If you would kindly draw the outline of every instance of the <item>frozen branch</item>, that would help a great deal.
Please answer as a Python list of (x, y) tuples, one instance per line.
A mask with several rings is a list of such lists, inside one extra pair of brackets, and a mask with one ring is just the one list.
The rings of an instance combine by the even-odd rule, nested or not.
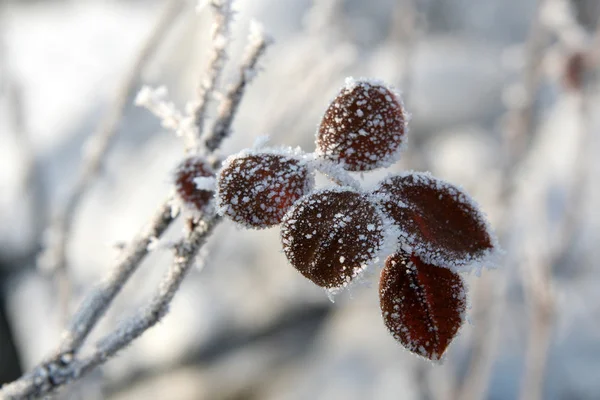
[[(81, 343), (67, 337), (62, 345), (68, 345), (54, 356), (17, 381), (4, 386), (0, 392), (1, 399), (16, 399), (38, 397), (51, 393), (60, 387), (80, 378), (84, 375), (105, 362), (157, 323), (167, 314), (170, 303), (187, 273), (194, 264), (197, 254), (214, 228), (220, 220), (218, 216), (212, 215), (199, 222), (186, 238), (180, 241), (175, 247), (174, 261), (160, 284), (157, 292), (147, 305), (134, 316), (123, 323), (112, 332), (97, 342), (91, 354), (81, 359), (76, 357), (76, 347)], [(90, 308), (104, 311), (110, 302), (103, 301), (100, 295), (90, 295), (90, 304), (101, 305)], [(94, 319), (86, 316), (82, 318), (84, 322)], [(94, 314), (90, 312), (84, 314), (100, 316), (100, 311)], [(111, 294), (117, 292), (109, 291), (106, 296), (107, 300)], [(86, 330), (87, 324), (82, 327), (82, 332)], [(118, 273), (112, 275), (125, 277)], [(76, 332), (77, 338), (82, 336)], [(74, 347), (68, 348), (69, 343)]]
[(84, 300), (74, 316), (70, 325), (64, 334), (61, 349), (61, 353), (77, 351), (83, 343), (91, 330), (103, 315), (125, 283), (135, 271), (148, 253), (148, 248), (152, 241), (160, 238), (175, 218), (170, 201), (166, 201), (157, 211), (150, 224), (136, 237), (128, 248), (121, 254), (119, 262), (108, 276)]
[(217, 86), (227, 59), (227, 46), (230, 40), (230, 26), (232, 17), (231, 0), (212, 0), (211, 3), (214, 13), (214, 21), (212, 29), (212, 42), (213, 46), (208, 68), (199, 86), (196, 101), (191, 104), (193, 118), (195, 129), (195, 134), (189, 145), (198, 150), (201, 142), (200, 138), (204, 131), (204, 122), (209, 98), (214, 92)]
[(195, 227), (185, 239), (176, 244), (173, 263), (160, 284), (157, 292), (147, 305), (133, 317), (123, 322), (121, 326), (98, 342), (92, 355), (82, 361), (82, 370), (87, 371), (102, 363), (125, 347), (162, 319), (167, 313), (171, 302), (186, 274), (194, 264), (199, 251), (220, 220), (219, 216), (211, 215), (204, 220), (200, 220)]
[(66, 313), (70, 287), (67, 276), (67, 259), (66, 250), (75, 217), (84, 196), (101, 169), (105, 157), (118, 131), (119, 125), (130, 99), (136, 89), (140, 73), (148, 63), (170, 28), (176, 20), (182, 8), (183, 2), (179, 0), (171, 0), (137, 56), (135, 61), (117, 92), (112, 108), (100, 127), (92, 136), (87, 147), (89, 151), (86, 155), (79, 175), (72, 189), (63, 205), (57, 212), (50, 230), (50, 242), (45, 259), (49, 261), (50, 270), (57, 274), (63, 298), (62, 310)]
[(256, 68), (258, 61), (265, 51), (271, 40), (264, 32), (259, 24), (252, 24), (249, 39), (249, 43), (246, 50), (246, 55), (240, 69), (238, 80), (229, 87), (220, 105), (217, 118), (210, 133), (205, 137), (204, 141), (208, 151), (212, 152), (219, 148), (222, 142), (230, 133), (233, 120), (243, 97), (246, 87), (256, 74)]
[(178, 110), (174, 103), (170, 102), (167, 97), (168, 93), (167, 88), (163, 86), (156, 88), (152, 88), (144, 85), (135, 98), (135, 104), (147, 109), (161, 121), (161, 126), (166, 129), (172, 130), (179, 137), (185, 137), (187, 134), (187, 128), (184, 115)]
[[(191, 229), (175, 247), (175, 255), (171, 267), (148, 304), (97, 343), (88, 357), (80, 357), (81, 348), (89, 334), (109, 307), (116, 296), (139, 266), (147, 254), (152, 243), (160, 238), (176, 217), (170, 200), (162, 205), (149, 223), (123, 252), (112, 271), (84, 300), (67, 328), (55, 353), (24, 376), (0, 389), (0, 399), (16, 399), (43, 396), (80, 377), (106, 361), (167, 315), (169, 305), (186, 274), (194, 263), (198, 253), (220, 218), (212, 214), (191, 222)], [(241, 99), (246, 85), (254, 71), (258, 58), (263, 52), (267, 42), (266, 36), (261, 32), (253, 37), (249, 54), (242, 67), (242, 75), (239, 82), (230, 91), (229, 106), (220, 113), (221, 123), (213, 127), (210, 137), (217, 137), (216, 129), (228, 130)], [(91, 178), (96, 174), (118, 121), (118, 117), (113, 115), (111, 129), (100, 132), (100, 139), (103, 145), (98, 148), (82, 173), (82, 179), (69, 204), (77, 206)], [(158, 106), (157, 113), (176, 115), (174, 106), (165, 108), (163, 93), (146, 90), (137, 101)], [(70, 209), (63, 219), (61, 248), (63, 252), (61, 265), (65, 266), (64, 250), (74, 213)], [(134, 89), (133, 80), (138, 74), (134, 73), (122, 97), (119, 101), (125, 101)], [(207, 89), (209, 96), (215, 90), (213, 86)], [(176, 125), (181, 121), (175, 118), (171, 121)], [(138, 64), (138, 72), (144, 62)]]

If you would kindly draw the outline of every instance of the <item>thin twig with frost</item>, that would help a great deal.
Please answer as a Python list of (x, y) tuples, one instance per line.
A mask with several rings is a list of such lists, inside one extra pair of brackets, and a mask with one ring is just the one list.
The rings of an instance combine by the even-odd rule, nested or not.
[(57, 212), (50, 230), (50, 244), (45, 258), (50, 264), (50, 270), (56, 273), (62, 295), (61, 309), (64, 314), (68, 314), (68, 303), (70, 296), (70, 284), (68, 280), (68, 271), (66, 250), (76, 213), (83, 198), (100, 171), (106, 155), (118, 131), (120, 122), (131, 97), (137, 86), (137, 79), (144, 68), (148, 63), (165, 36), (177, 18), (183, 7), (183, 0), (171, 0), (162, 13), (158, 22), (145, 42), (129, 72), (117, 92), (112, 108), (100, 127), (90, 139), (81, 171), (72, 189), (63, 205)]
[(230, 26), (232, 17), (231, 0), (212, 0), (211, 5), (214, 12), (214, 21), (212, 29), (212, 51), (207, 72), (199, 85), (196, 101), (189, 106), (194, 110), (191, 113), (193, 117), (195, 134), (188, 145), (198, 151), (201, 143), (201, 136), (204, 131), (204, 123), (209, 96), (213, 94), (219, 82), (227, 57), (227, 46), (230, 40)]
[(185, 137), (188, 129), (185, 122), (185, 117), (177, 108), (174, 103), (168, 100), (168, 90), (164, 85), (157, 88), (153, 88), (148, 86), (143, 86), (135, 98), (135, 105), (143, 107), (147, 109), (161, 121), (161, 126), (174, 132), (179, 137)]
[(237, 81), (229, 87), (219, 107), (218, 116), (214, 123), (212, 128), (208, 134), (204, 139), (205, 145), (209, 152), (213, 152), (220, 147), (221, 143), (230, 133), (233, 120), (243, 97), (246, 87), (256, 74), (256, 67), (259, 59), (263, 55), (271, 41), (259, 24), (253, 23), (251, 26), (251, 30), (244, 60), (240, 68), (240, 72)]
[[(4, 386), (0, 391), (0, 398), (27, 398), (44, 395), (80, 377), (106, 361), (117, 352), (125, 347), (159, 321), (167, 313), (169, 305), (186, 274), (193, 264), (199, 251), (214, 227), (221, 220), (216, 214), (205, 215), (204, 219), (193, 221), (191, 230), (175, 247), (175, 256), (171, 267), (149, 304), (98, 342), (90, 356), (79, 358), (80, 349), (91, 331), (106, 311), (114, 299), (148, 253), (153, 241), (161, 237), (176, 216), (170, 200), (160, 207), (148, 225), (122, 253), (119, 261), (110, 274), (99, 286), (86, 297), (67, 329), (55, 354), (18, 380)], [(220, 128), (228, 132), (244, 91), (260, 55), (264, 53), (267, 41), (263, 33), (259, 40), (253, 41), (255, 49), (242, 66), (242, 77), (235, 90), (228, 92), (228, 97), (224, 101), (231, 105), (225, 112)]]
[(211, 215), (198, 222), (196, 226), (185, 239), (175, 245), (175, 251), (174, 260), (166, 275), (160, 284), (157, 292), (147, 305), (133, 317), (125, 321), (116, 329), (97, 343), (92, 355), (81, 361), (81, 369), (83, 373), (103, 363), (119, 351), (124, 348), (163, 318), (167, 313), (171, 302), (180, 285), (188, 271), (195, 265), (195, 261), (199, 251), (204, 244), (214, 228), (220, 222), (220, 217), (216, 215)]
[[(79, 359), (74, 351), (64, 350), (38, 366), (31, 372), (20, 379), (3, 387), (0, 393), (1, 399), (11, 399), (37, 397), (51, 393), (60, 387), (80, 378), (109, 359), (157, 323), (167, 314), (170, 303), (181, 284), (186, 274), (191, 268), (198, 252), (214, 228), (220, 220), (219, 216), (212, 215), (199, 222), (186, 238), (180, 241), (175, 247), (175, 257), (167, 273), (160, 284), (157, 292), (147, 305), (109, 334), (105, 336), (96, 343), (91, 355)], [(100, 300), (90, 304), (98, 305), (105, 310), (107, 303)], [(100, 296), (90, 296), (99, 300)], [(70, 340), (65, 340), (66, 345)]]
[(143, 230), (132, 242), (128, 248), (120, 255), (120, 260), (110, 274), (99, 284), (97, 288), (86, 297), (73, 318), (67, 330), (64, 334), (60, 352), (65, 353), (77, 351), (81, 346), (91, 330), (106, 311), (115, 297), (138, 267), (148, 253), (148, 248), (153, 241), (162, 236), (175, 217), (169, 200), (159, 207), (148, 227)]

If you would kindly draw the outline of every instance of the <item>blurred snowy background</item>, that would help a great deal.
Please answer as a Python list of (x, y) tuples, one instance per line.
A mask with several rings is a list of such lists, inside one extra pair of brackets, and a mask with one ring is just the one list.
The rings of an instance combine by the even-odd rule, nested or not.
[[(251, 18), (260, 21), (276, 41), (260, 64), (263, 69), (248, 89), (234, 126), (234, 135), (224, 143), (223, 155), (251, 146), (259, 135), (270, 135), (272, 144), (290, 144), (312, 152), (315, 129), (327, 105), (347, 76), (377, 77), (401, 89), (412, 117), (408, 149), (402, 161), (388, 170), (425, 169), (466, 188), (488, 214), (506, 252), (503, 268), (468, 278), (472, 306), (469, 321), (439, 367), (409, 354), (389, 336), (380, 318), (376, 286), (354, 288), (331, 304), (324, 293), (290, 267), (280, 250), (278, 230), (243, 231), (224, 221), (209, 241), (203, 265), (188, 276), (165, 320), (96, 372), (58, 394), (56, 398), (175, 399), (600, 399), (600, 373), (600, 196), (600, 104), (598, 72), (600, 63), (599, 0), (314, 0), (239, 0), (226, 81), (236, 74)], [(163, 0), (4, 0), (0, 8), (0, 384), (16, 379), (54, 349), (61, 335), (60, 301), (52, 274), (36, 264), (47, 221), (75, 183), (86, 141), (111, 109), (115, 95), (141, 46), (166, 6)], [(170, 192), (170, 175), (183, 153), (182, 144), (146, 110), (134, 107), (132, 96), (102, 172), (79, 208), (68, 250), (69, 276), (73, 286), (72, 312), (88, 289), (106, 274), (119, 252), (115, 245), (130, 240)], [(196, 14), (190, 1), (138, 78), (138, 84), (165, 85), (179, 107), (192, 97), (208, 58), (211, 16), (207, 7)], [(135, 310), (152, 293), (172, 256), (159, 245), (132, 279), (94, 335), (99, 335)], [(386, 171), (364, 174), (368, 185), (384, 175)], [(178, 236), (182, 225), (172, 227), (165, 242)]]

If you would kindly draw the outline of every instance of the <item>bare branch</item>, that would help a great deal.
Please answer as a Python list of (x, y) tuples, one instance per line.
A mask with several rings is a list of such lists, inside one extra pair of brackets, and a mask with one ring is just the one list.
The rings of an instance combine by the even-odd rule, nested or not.
[(205, 145), (209, 152), (212, 152), (219, 148), (223, 140), (230, 134), (231, 126), (244, 94), (245, 89), (248, 84), (256, 74), (256, 66), (260, 57), (264, 54), (268, 45), (271, 43), (271, 39), (267, 36), (259, 25), (255, 24), (251, 28), (248, 46), (246, 50), (246, 55), (240, 69), (240, 73), (236, 82), (230, 86), (220, 105), (217, 118), (210, 133), (204, 139)]
[[(31, 372), (20, 379), (3, 387), (0, 393), (1, 399), (18, 399), (43, 396), (52, 392), (60, 387), (80, 378), (109, 359), (161, 320), (167, 313), (171, 302), (187, 273), (194, 264), (196, 256), (215, 226), (220, 222), (220, 217), (212, 215), (199, 222), (186, 238), (178, 243), (173, 262), (167, 273), (160, 284), (157, 292), (147, 305), (134, 316), (123, 323), (112, 332), (97, 342), (91, 355), (81, 359), (75, 358), (76, 348), (66, 348), (47, 361), (41, 364)], [(85, 303), (82, 309), (89, 316), (99, 316), (99, 313), (87, 312), (85, 304), (92, 304), (91, 309), (104, 311), (110, 302), (105, 300), (110, 298), (92, 294), (90, 298), (91, 302)], [(78, 344), (67, 338), (63, 344)], [(84, 322), (92, 319), (89, 317), (83, 317)], [(118, 290), (110, 293), (116, 294)], [(89, 326), (85, 325), (82, 330)]]
[[(87, 147), (89, 151), (86, 155), (79, 175), (72, 189), (63, 205), (57, 212), (50, 230), (51, 240), (49, 251), (50, 269), (57, 274), (63, 294), (63, 302), (68, 301), (70, 288), (67, 277), (67, 260), (66, 249), (76, 213), (83, 198), (101, 169), (105, 157), (118, 131), (118, 127), (130, 99), (137, 87), (137, 79), (143, 69), (147, 64), (181, 11), (183, 4), (182, 0), (172, 0), (168, 4), (156, 25), (137, 56), (135, 61), (118, 91), (112, 107), (109, 113), (98, 130), (93, 134)], [(63, 303), (61, 307), (65, 313), (68, 305)]]
[(231, 0), (212, 0), (211, 3), (214, 13), (214, 19), (212, 35), (212, 40), (213, 48), (207, 72), (199, 85), (196, 101), (191, 105), (195, 128), (195, 134), (189, 145), (197, 151), (201, 142), (200, 138), (204, 131), (204, 122), (209, 98), (213, 93), (218, 84), (220, 78), (227, 58), (227, 46), (230, 40), (230, 26), (232, 14), (231, 5)]
[(200, 220), (187, 237), (176, 245), (173, 264), (160, 284), (157, 292), (147, 305), (133, 317), (123, 322), (121, 326), (98, 342), (93, 354), (81, 362), (81, 369), (84, 373), (101, 364), (133, 341), (158, 322), (167, 314), (170, 304), (184, 277), (193, 265), (200, 249), (204, 244), (214, 228), (220, 220), (219, 216), (211, 215), (204, 220)]
[(63, 335), (63, 341), (61, 345), (61, 353), (77, 351), (84, 341), (91, 330), (103, 315), (110, 304), (126, 282), (139, 266), (141, 262), (148, 253), (148, 247), (153, 241), (161, 237), (174, 219), (172, 207), (169, 200), (159, 208), (148, 227), (143, 230), (121, 256), (121, 260), (111, 272), (109, 276), (102, 281), (96, 289), (87, 296), (75, 314), (69, 327)]
[[(90, 356), (83, 358), (79, 358), (80, 349), (91, 331), (106, 311), (114, 299), (148, 253), (149, 246), (165, 232), (175, 218), (175, 212), (170, 201), (166, 201), (158, 210), (146, 228), (140, 232), (128, 248), (123, 251), (117, 264), (108, 277), (101, 282), (98, 287), (85, 298), (63, 336), (57, 351), (52, 356), (15, 382), (5, 385), (0, 391), (0, 399), (29, 398), (44, 395), (80, 377), (105, 361), (132, 342), (160, 320), (167, 313), (169, 305), (186, 274), (193, 264), (198, 252), (220, 219), (217, 215), (207, 215), (204, 220), (193, 221), (191, 230), (175, 247), (175, 257), (171, 267), (148, 305), (97, 343)], [(253, 74), (258, 57), (263, 53), (267, 43), (266, 36), (261, 33), (252, 40), (249, 55), (244, 63), (240, 79), (230, 92), (228, 107), (220, 113), (221, 123), (214, 126), (210, 136), (216, 137), (215, 131), (220, 128), (227, 132), (243, 95), (245, 86)], [(97, 152), (93, 167), (98, 170), (103, 155)], [(64, 233), (68, 233), (73, 216), (71, 214), (63, 220), (68, 221)], [(95, 172), (91, 174), (89, 165), (81, 176), (93, 176)], [(83, 194), (83, 190), (76, 192), (76, 204)], [(210, 92), (215, 91), (213, 87), (206, 89)], [(62, 250), (66, 243), (65, 234)], [(64, 254), (62, 260), (65, 265)]]

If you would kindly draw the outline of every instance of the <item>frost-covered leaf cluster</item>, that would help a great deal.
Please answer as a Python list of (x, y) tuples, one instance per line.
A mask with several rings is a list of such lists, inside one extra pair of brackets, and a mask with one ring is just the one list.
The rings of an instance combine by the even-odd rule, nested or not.
[[(458, 273), (492, 266), (499, 247), (487, 221), (475, 202), (460, 188), (433, 177), (430, 173), (411, 172), (390, 176), (382, 180), (373, 191), (365, 191), (347, 171), (366, 171), (389, 166), (397, 160), (405, 142), (407, 115), (399, 95), (380, 81), (348, 78), (345, 85), (326, 110), (316, 134), (317, 151), (309, 155), (298, 149), (260, 147), (228, 157), (217, 175), (216, 205), (218, 213), (247, 228), (266, 228), (281, 224), (281, 241), (286, 258), (300, 273), (330, 293), (336, 293), (358, 279), (371, 265), (385, 263), (381, 278), (380, 299), (384, 322), (394, 337), (412, 352), (433, 360), (439, 360), (463, 323), (465, 307), (465, 288)], [(314, 172), (323, 173), (337, 185), (314, 190)]]

